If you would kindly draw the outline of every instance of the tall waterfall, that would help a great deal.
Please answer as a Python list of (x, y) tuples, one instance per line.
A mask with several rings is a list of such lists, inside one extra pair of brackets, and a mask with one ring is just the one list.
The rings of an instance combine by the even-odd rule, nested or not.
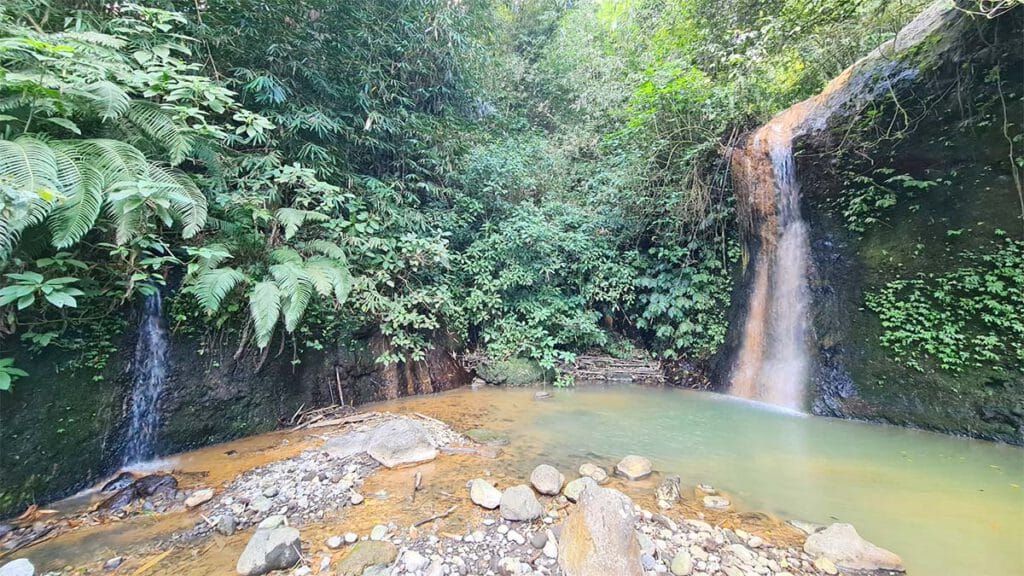
[(131, 419), (124, 459), (126, 465), (148, 460), (155, 456), (154, 447), (159, 431), (159, 404), (168, 368), (168, 346), (166, 329), (163, 322), (162, 297), (157, 290), (153, 295), (147, 296), (144, 301), (142, 318), (139, 325), (133, 365), (133, 387), (131, 409)]
[(802, 410), (809, 363), (808, 334), (809, 297), (807, 279), (809, 264), (809, 247), (807, 229), (800, 213), (800, 197), (793, 156), (791, 118), (802, 118), (805, 111), (798, 108), (794, 114), (783, 114), (754, 134), (745, 150), (739, 150), (734, 157), (734, 170), (738, 188), (748, 194), (749, 201), (766, 215), (757, 233), (760, 238), (759, 251), (754, 258), (755, 269), (746, 322), (743, 328), (741, 346), (731, 378), (730, 393), (796, 410)]

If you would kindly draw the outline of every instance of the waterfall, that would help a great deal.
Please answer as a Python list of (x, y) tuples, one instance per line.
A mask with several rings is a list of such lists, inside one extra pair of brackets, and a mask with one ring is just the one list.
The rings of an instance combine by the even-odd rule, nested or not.
[(808, 332), (809, 298), (807, 280), (809, 265), (809, 245), (806, 225), (801, 217), (799, 186), (796, 179), (792, 145), (793, 133), (791, 119), (804, 117), (806, 110), (798, 109), (795, 113), (782, 115), (753, 135), (747, 150), (738, 151), (733, 163), (738, 187), (745, 190), (752, 205), (764, 213), (759, 231), (760, 247), (754, 261), (754, 278), (739, 352), (730, 385), (731, 394), (796, 410), (802, 410), (809, 363)]
[(143, 311), (138, 330), (138, 337), (134, 353), (133, 372), (133, 387), (131, 407), (131, 417), (124, 459), (126, 465), (144, 461), (155, 457), (154, 447), (159, 431), (159, 401), (162, 394), (168, 366), (168, 348), (166, 328), (163, 323), (162, 298), (159, 291), (155, 291), (152, 295), (146, 296), (143, 305)]

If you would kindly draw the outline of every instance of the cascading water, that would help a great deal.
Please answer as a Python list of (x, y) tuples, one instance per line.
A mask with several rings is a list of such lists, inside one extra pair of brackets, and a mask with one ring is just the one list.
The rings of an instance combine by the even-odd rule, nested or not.
[[(809, 302), (807, 281), (809, 253), (807, 228), (800, 214), (799, 186), (796, 179), (792, 145), (793, 131), (785, 113), (753, 135), (747, 150), (738, 151), (733, 163), (738, 187), (747, 193), (752, 206), (759, 206), (766, 217), (762, 217), (759, 252), (756, 256), (754, 278), (740, 349), (730, 386), (730, 394), (802, 411), (809, 360), (807, 333)], [(806, 111), (798, 109), (791, 117), (803, 118)]]
[(133, 375), (133, 387), (130, 425), (124, 457), (124, 465), (133, 464), (155, 457), (154, 448), (159, 429), (159, 401), (162, 394), (168, 366), (168, 346), (166, 329), (163, 323), (162, 302), (161, 294), (157, 291), (144, 299), (143, 312), (138, 331), (138, 338), (134, 354)]

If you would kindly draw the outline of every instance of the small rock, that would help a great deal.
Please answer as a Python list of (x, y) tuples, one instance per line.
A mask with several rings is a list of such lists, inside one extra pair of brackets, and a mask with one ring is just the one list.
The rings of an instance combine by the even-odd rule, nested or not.
[(547, 391), (539, 391), (534, 394), (534, 400), (544, 400), (552, 398), (552, 394)]
[(693, 560), (690, 556), (690, 552), (683, 550), (679, 550), (676, 555), (672, 560), (672, 565), (670, 568), (675, 576), (688, 576), (693, 570)]
[(603, 484), (607, 482), (609, 478), (607, 472), (602, 468), (592, 463), (584, 463), (579, 467), (578, 472), (582, 477), (589, 477), (599, 484)]
[(249, 506), (251, 508), (259, 513), (266, 513), (274, 506), (271, 500), (261, 495), (254, 498), (250, 501)]
[(536, 549), (543, 549), (547, 542), (548, 538), (546, 533), (537, 531), (533, 534), (530, 539), (531, 546), (532, 546)]
[(276, 529), (274, 528), (284, 527), (288, 525), (287, 518), (283, 515), (273, 515), (269, 516), (259, 523), (256, 530)]
[(823, 555), (814, 561), (814, 567), (820, 571), (831, 576), (837, 575), (839, 573), (838, 569), (833, 562)]
[(588, 476), (585, 476), (569, 482), (565, 487), (562, 494), (570, 501), (577, 502), (582, 492), (590, 487), (597, 487), (598, 483), (592, 478)]
[(510, 529), (508, 525), (502, 524), (497, 528), (497, 532), (502, 535), (504, 535), (508, 533), (509, 529)]
[(652, 473), (652, 465), (649, 459), (636, 455), (628, 455), (621, 460), (615, 467), (615, 473), (630, 480), (638, 480), (646, 477)]
[(714, 487), (708, 484), (704, 483), (697, 484), (697, 490), (707, 495), (716, 495), (717, 491)]
[(370, 541), (379, 541), (384, 540), (387, 534), (388, 530), (387, 526), (378, 524), (372, 528), (370, 535)]
[(654, 571), (656, 564), (656, 560), (651, 554), (647, 553), (641, 553), (640, 559), (644, 569), (648, 571)]
[(656, 491), (656, 497), (659, 502), (660, 507), (662, 502), (668, 503), (669, 507), (679, 501), (681, 496), (680, 489), (681, 480), (679, 476), (675, 475), (671, 475), (663, 479)]
[(242, 576), (258, 576), (274, 570), (280, 570), (290, 568), (299, 561), (301, 544), (299, 532), (293, 528), (273, 528), (275, 529), (257, 530), (250, 539), (236, 565), (236, 571)]
[(523, 485), (518, 485), (505, 490), (500, 500), (500, 511), (503, 518), (512, 521), (530, 521), (539, 518), (543, 513), (543, 509), (530, 487)]
[(215, 530), (219, 533), (225, 536), (230, 536), (234, 534), (236, 530), (236, 522), (235, 517), (231, 514), (222, 514), (218, 519)]
[(541, 464), (535, 468), (531, 474), (530, 479), (531, 484), (538, 493), (546, 495), (557, 495), (560, 491), (564, 482), (565, 478), (558, 470), (551, 466), (546, 464)]
[(414, 550), (407, 550), (403, 555), (402, 559), (406, 572), (416, 573), (427, 567), (430, 560)]
[(332, 549), (337, 549), (341, 547), (344, 543), (344, 539), (340, 536), (331, 536), (326, 540), (326, 544), (328, 548)]
[(353, 505), (358, 505), (364, 502), (364, 498), (361, 494), (357, 493), (353, 493), (350, 499), (350, 503)]
[(7, 563), (0, 567), (0, 576), (35, 576), (35, 567), (28, 559), (22, 558)]
[(509, 530), (505, 537), (511, 542), (513, 542), (519, 545), (522, 545), (526, 543), (525, 537), (515, 530)]
[(550, 559), (557, 559), (558, 555), (558, 547), (556, 542), (552, 539), (548, 539), (543, 548), (542, 552), (544, 556)]
[(292, 574), (292, 576), (308, 576), (312, 573), (312, 569), (307, 566), (302, 566), (295, 570)]
[(486, 509), (492, 509), (496, 508), (500, 505), (503, 493), (487, 481), (482, 479), (475, 479), (470, 481), (470, 495), (472, 502)]
[(273, 499), (272, 498), (276, 497), (279, 493), (279, 489), (275, 486), (270, 486), (265, 489), (262, 493), (264, 497)]
[(520, 561), (515, 558), (507, 557), (505, 558), (501, 558), (498, 563), (498, 572), (504, 576), (517, 576), (520, 572)]
[(703, 498), (703, 507), (710, 509), (723, 510), (728, 508), (731, 504), (729, 500), (720, 496), (709, 495)]
[(214, 495), (214, 490), (210, 488), (194, 491), (185, 501), (186, 508), (193, 508), (205, 503), (212, 499)]
[[(397, 547), (390, 542), (372, 541), (363, 541), (355, 544), (347, 555), (337, 564), (337, 576), (365, 576), (369, 574), (386, 574), (390, 573), (390, 567), (397, 557), (398, 553)], [(374, 568), (382, 567), (383, 571)]]
[(115, 557), (108, 560), (104, 563), (104, 569), (110, 571), (116, 570), (124, 562), (124, 558), (119, 556), (120, 557)]
[(760, 548), (764, 543), (763, 539), (757, 536), (751, 536), (747, 542), (747, 545), (751, 548)]
[(349, 532), (344, 535), (344, 541), (348, 544), (352, 544), (358, 541), (358, 534), (351, 532)]

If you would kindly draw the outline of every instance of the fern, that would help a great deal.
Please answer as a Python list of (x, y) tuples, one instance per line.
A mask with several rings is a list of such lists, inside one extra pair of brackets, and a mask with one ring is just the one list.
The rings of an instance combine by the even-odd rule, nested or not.
[(233, 268), (216, 268), (200, 273), (195, 283), (186, 290), (195, 295), (208, 314), (215, 313), (229, 293), (245, 280), (245, 275)]
[(254, 325), (254, 333), (258, 347), (265, 348), (269, 343), (281, 312), (281, 294), (277, 284), (273, 281), (268, 280), (257, 283), (253, 288), (249, 295), (250, 307), (250, 312)]
[(327, 240), (317, 239), (308, 243), (309, 248), (314, 251), (324, 255), (332, 259), (343, 262), (347, 261), (346, 251), (335, 243)]
[(171, 165), (176, 166), (188, 158), (194, 147), (194, 138), (189, 134), (161, 107), (151, 103), (139, 101), (132, 101), (129, 106), (127, 117), (131, 123), (139, 129), (149, 139), (166, 150)]
[(123, 116), (129, 109), (130, 99), (128, 94), (119, 86), (109, 81), (99, 80), (87, 86), (84, 93), (92, 97), (92, 104), (100, 117), (104, 120), (112, 120)]
[(286, 240), (291, 239), (297, 232), (299, 228), (307, 222), (323, 222), (331, 219), (327, 215), (314, 211), (291, 208), (280, 208), (275, 212), (275, 217), (284, 227)]
[(283, 292), (283, 302), (285, 326), (289, 332), (294, 330), (309, 304), (312, 298), (314, 287), (312, 280), (303, 267), (297, 263), (290, 262), (285, 264), (278, 264), (270, 267), (270, 271)]

